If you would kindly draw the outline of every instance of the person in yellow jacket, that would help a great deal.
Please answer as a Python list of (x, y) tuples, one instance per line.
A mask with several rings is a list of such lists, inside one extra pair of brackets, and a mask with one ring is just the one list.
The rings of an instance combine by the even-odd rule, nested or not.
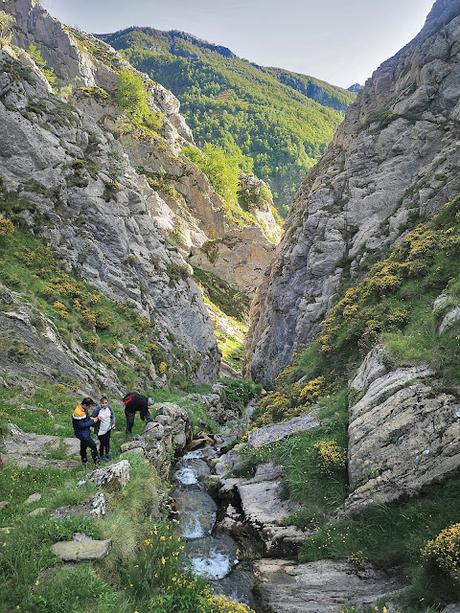
[(80, 452), (82, 463), (87, 463), (87, 449), (90, 448), (93, 461), (96, 465), (100, 462), (96, 444), (91, 437), (90, 427), (95, 427), (100, 418), (96, 417), (89, 417), (89, 413), (95, 405), (91, 398), (84, 398), (80, 404), (75, 407), (72, 418), (73, 427), (75, 436), (80, 440)]

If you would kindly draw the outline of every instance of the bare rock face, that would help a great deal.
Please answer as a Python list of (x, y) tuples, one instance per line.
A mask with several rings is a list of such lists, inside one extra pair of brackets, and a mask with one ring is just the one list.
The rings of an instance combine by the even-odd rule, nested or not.
[[(111, 133), (100, 127), (89, 114), (53, 95), (41, 74), (26, 54), (14, 59), (3, 51), (0, 60), (0, 174), (5, 192), (16, 192), (21, 199), (30, 203), (30, 210), (25, 219), (27, 224), (58, 251), (69, 267), (108, 297), (116, 301), (132, 303), (145, 317), (154, 317), (159, 329), (159, 341), (174, 363), (173, 345), (181, 347), (189, 359), (188, 365), (183, 364), (195, 380), (212, 380), (218, 371), (219, 355), (211, 324), (198, 289), (190, 277), (190, 270), (176, 250), (167, 244), (161, 232), (149, 214), (149, 202), (157, 196), (144, 178), (140, 178), (126, 156), (122, 146)], [(12, 65), (20, 66), (27, 78), (18, 78), (11, 69)], [(106, 185), (116, 185), (115, 193), (108, 194)], [(20, 326), (10, 316), (9, 326)]]
[(296, 564), (287, 560), (273, 559), (262, 559), (256, 563), (256, 570), (260, 575), (260, 594), (269, 611), (273, 613), (336, 613), (352, 606), (361, 607), (373, 605), (380, 601), (387, 603), (400, 593), (402, 586), (399, 581), (369, 566), (364, 571), (358, 571), (346, 561), (322, 560), (304, 564)]
[(271, 424), (252, 431), (248, 438), (248, 447), (252, 449), (256, 449), (266, 445), (273, 444), (297, 434), (319, 427), (322, 423), (314, 412), (310, 414), (294, 418), (278, 424)]
[(299, 509), (299, 505), (283, 497), (282, 467), (271, 463), (258, 466), (255, 476), (249, 479), (239, 478), (222, 479), (220, 492), (222, 497), (229, 497), (232, 491), (237, 493), (244, 520), (259, 534), (267, 552), (271, 554), (295, 555), (306, 536), (305, 532), (292, 525), (283, 525), (292, 513)]
[(348, 513), (372, 504), (378, 504), (417, 494), (424, 487), (443, 478), (460, 467), (460, 404), (457, 397), (444, 391), (441, 383), (433, 378), (434, 373), (428, 366), (422, 365), (388, 370), (382, 362), (384, 354), (381, 348), (376, 348), (369, 353), (350, 385), (351, 396), (362, 396), (350, 406), (348, 467), (351, 492), (342, 510)]
[[(2, 440), (2, 445), (3, 449), (0, 458), (2, 462), (16, 465), (22, 467), (70, 469), (78, 468), (81, 464), (75, 459), (79, 454), (80, 442), (75, 438), (64, 438), (56, 436), (46, 435), (41, 435), (33, 433), (25, 433), (15, 425), (11, 423), (10, 431)], [(52, 458), (52, 453), (62, 449), (68, 459), (58, 460)]]
[(426, 218), (459, 192), (460, 183), (460, 152), (458, 148), (460, 107), (458, 95), (460, 78), (460, 0), (437, 0), (420, 34), (397, 54), (377, 69), (349, 110), (326, 154), (309, 175), (296, 196), (283, 239), (252, 307), (248, 367), (254, 379), (268, 384), (288, 364), (296, 347), (310, 341), (318, 330), (319, 323), (333, 304), (344, 274), (349, 273), (355, 280), (367, 270), (370, 259), (395, 243), (417, 218)]
[(103, 468), (98, 469), (92, 472), (84, 479), (79, 481), (78, 485), (83, 485), (88, 481), (92, 481), (99, 487), (103, 487), (112, 490), (119, 490), (123, 489), (129, 480), (130, 476), (130, 463), (126, 460), (122, 460)]

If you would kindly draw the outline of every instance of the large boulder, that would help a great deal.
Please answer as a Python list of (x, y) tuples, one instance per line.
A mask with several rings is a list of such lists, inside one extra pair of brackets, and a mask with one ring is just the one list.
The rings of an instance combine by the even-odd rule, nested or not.
[(382, 504), (399, 498), (417, 494), (423, 487), (440, 480), (460, 468), (460, 403), (458, 398), (444, 389), (442, 382), (436, 380), (430, 366), (422, 364), (390, 370), (385, 365), (384, 350), (377, 347), (367, 355), (356, 375), (350, 383), (350, 396), (353, 400), (349, 409), (349, 442), (348, 461), (350, 488), (351, 492), (343, 507), (346, 512), (352, 512), (371, 504)]
[(82, 486), (89, 481), (94, 482), (99, 487), (103, 487), (109, 490), (119, 490), (123, 489), (129, 480), (130, 476), (130, 463), (126, 460), (122, 460), (103, 468), (97, 469), (78, 482), (78, 485)]
[(324, 560), (303, 564), (297, 564), (291, 561), (276, 559), (263, 559), (254, 564), (260, 580), (259, 590), (263, 601), (271, 613), (336, 613), (352, 607), (365, 608), (377, 604), (388, 603), (396, 597), (403, 587), (399, 580), (369, 566), (364, 570), (357, 571), (350, 563), (344, 561)]

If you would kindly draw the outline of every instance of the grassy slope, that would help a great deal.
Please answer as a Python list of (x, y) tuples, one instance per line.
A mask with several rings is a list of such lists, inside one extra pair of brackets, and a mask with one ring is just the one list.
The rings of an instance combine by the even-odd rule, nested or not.
[(198, 268), (194, 268), (194, 279), (198, 284), (212, 321), (219, 348), (222, 354), (222, 363), (231, 367), (236, 372), (240, 374), (244, 359), (244, 343), (248, 328), (248, 323), (250, 300), (244, 293), (233, 288), (217, 276)]
[[(276, 75), (236, 56), (230, 57), (218, 47), (202, 45), (191, 37), (169, 34), (146, 28), (142, 30), (131, 30), (104, 36), (104, 40), (118, 49), (124, 49), (126, 56), (132, 64), (172, 91), (181, 100), (181, 108), (199, 144), (211, 143), (225, 147), (235, 141), (244, 154), (254, 160), (254, 170), (257, 175), (271, 184), (277, 206), (287, 203), (306, 172), (325, 150), (342, 118), (342, 114), (309, 98), (297, 89), (281, 82)], [(355, 96), (335, 87), (313, 79), (316, 85), (333, 104), (350, 104)]]
[[(328, 515), (343, 502), (347, 494), (345, 462), (348, 392), (347, 381), (369, 349), (377, 342), (385, 342), (392, 366), (427, 361), (435, 368), (447, 388), (460, 384), (459, 323), (441, 336), (435, 331), (448, 306), (460, 303), (460, 197), (448, 204), (428, 222), (418, 226), (381, 262), (373, 267), (363, 281), (342, 291), (342, 297), (326, 319), (316, 340), (308, 348), (298, 351), (289, 367), (279, 376), (274, 391), (262, 400), (255, 415), (255, 425), (261, 425), (307, 412), (319, 404), (322, 416), (330, 418), (330, 422), (316, 431), (293, 437), (273, 448), (245, 453), (245, 470), (250, 471), (258, 463), (274, 456), (286, 467), (286, 493), (303, 506), (293, 518), (294, 523), (315, 530), (300, 552), (300, 560), (305, 561), (326, 557), (339, 558), (348, 556), (358, 565), (367, 559), (386, 569), (399, 567), (411, 586), (403, 597), (404, 611), (426, 610), (427, 605), (437, 607), (460, 599), (460, 583), (454, 581), (432, 564), (424, 564), (420, 552), (422, 546), (442, 529), (459, 521), (460, 496), (459, 475), (402, 504), (380, 505), (339, 521), (328, 521)], [(441, 310), (433, 311), (433, 302), (443, 291), (449, 295), (449, 301)], [(329, 446), (317, 448), (320, 441), (328, 442)]]

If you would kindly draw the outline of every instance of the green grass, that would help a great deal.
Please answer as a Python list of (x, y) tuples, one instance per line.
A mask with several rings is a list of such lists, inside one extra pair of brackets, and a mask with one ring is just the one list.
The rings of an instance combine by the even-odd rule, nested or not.
[[(73, 612), (88, 611), (103, 613), (110, 611), (128, 612), (154, 610), (213, 613), (221, 610), (211, 606), (209, 593), (204, 582), (195, 580), (182, 570), (179, 557), (181, 542), (173, 533), (173, 527), (161, 520), (159, 508), (160, 494), (160, 482), (151, 466), (137, 454), (125, 454), (131, 465), (131, 479), (120, 493), (107, 493), (110, 511), (104, 520), (87, 517), (59, 520), (51, 519), (49, 513), (58, 506), (82, 502), (95, 492), (95, 486), (90, 484), (80, 488), (75, 484), (89, 469), (70, 472), (46, 469), (19, 468), (7, 465), (0, 472), (0, 498), (9, 502), (9, 506), (1, 512), (1, 525), (9, 530), (0, 532), (0, 598), (2, 611), (16, 610), (55, 613), (64, 610)], [(95, 538), (112, 538), (112, 551), (102, 562), (66, 565), (53, 555), (49, 547), (57, 541), (70, 539), (77, 530)], [(31, 505), (24, 505), (30, 493), (42, 493), (42, 499)], [(39, 506), (47, 511), (38, 517), (30, 517), (28, 513)], [(180, 608), (154, 608), (164, 601)], [(146, 546), (149, 538), (153, 545)]]
[(303, 562), (327, 558), (340, 559), (361, 551), (369, 561), (384, 569), (398, 569), (412, 585), (404, 597), (408, 611), (422, 609), (428, 605), (444, 605), (454, 601), (460, 597), (460, 585), (455, 586), (448, 579), (432, 569), (424, 569), (420, 555), (420, 550), (427, 540), (434, 538), (441, 530), (459, 520), (460, 496), (460, 476), (449, 478), (445, 483), (431, 488), (418, 497), (402, 504), (381, 505), (368, 508), (352, 517), (340, 519), (317, 530), (313, 536), (307, 539), (298, 558)]
[(287, 523), (310, 529), (322, 525), (327, 521), (329, 514), (343, 502), (347, 495), (347, 478), (344, 464), (336, 470), (325, 472), (314, 445), (322, 441), (335, 441), (341, 449), (346, 449), (347, 443), (346, 425), (347, 427), (346, 393), (342, 392), (325, 402), (320, 415), (322, 419), (329, 419), (328, 423), (311, 431), (296, 435), (282, 441), (253, 450), (248, 448), (242, 453), (243, 467), (237, 474), (241, 476), (252, 476), (260, 463), (274, 461), (284, 466), (284, 496), (300, 504), (301, 509), (288, 519)]

